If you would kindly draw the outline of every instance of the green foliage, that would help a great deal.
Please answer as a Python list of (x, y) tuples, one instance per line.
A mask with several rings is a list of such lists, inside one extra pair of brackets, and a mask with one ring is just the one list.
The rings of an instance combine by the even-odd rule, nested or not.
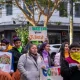
[(56, 25), (59, 25), (57, 26), (61, 25), (61, 22), (56, 22)]
[(58, 8), (59, 12), (60, 10), (60, 16), (65, 17), (67, 17), (67, 4), (69, 3), (65, 2), (61, 2), (59, 7)]
[(52, 8), (54, 6), (54, 2), (51, 0), (50, 1), (50, 2), (47, 0), (38, 0), (38, 3), (43, 7), (48, 7), (48, 4), (50, 4), (50, 8)]
[(28, 37), (29, 33), (28, 28), (30, 26), (26, 25), (24, 26), (20, 26), (20, 27), (15, 29), (15, 30), (17, 34), (17, 36), (19, 36), (20, 37), (22, 42), (22, 46), (25, 46), (26, 45), (28, 41)]
[[(40, 5), (43, 7), (48, 5), (48, 3), (50, 3), (50, 7), (51, 6), (53, 5), (53, 1), (51, 0), (50, 1), (50, 2), (47, 1), (49, 0), (37, 0), (37, 1), (39, 4)], [(30, 5), (35, 3), (35, 0), (26, 0), (26, 2), (29, 6)]]

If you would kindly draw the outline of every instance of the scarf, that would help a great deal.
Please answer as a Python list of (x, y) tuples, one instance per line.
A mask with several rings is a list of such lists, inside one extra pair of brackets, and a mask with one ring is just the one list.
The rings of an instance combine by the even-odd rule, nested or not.
[(67, 51), (65, 51), (65, 55), (64, 53), (65, 58), (69, 57), (69, 52)]
[(37, 58), (38, 58), (37, 54), (29, 53), (30, 57), (31, 55), (37, 64)]
[(21, 53), (22, 49), (22, 47), (21, 45), (19, 48), (16, 49)]
[(70, 53), (70, 57), (77, 62), (80, 63), (80, 52), (73, 52), (75, 53)]

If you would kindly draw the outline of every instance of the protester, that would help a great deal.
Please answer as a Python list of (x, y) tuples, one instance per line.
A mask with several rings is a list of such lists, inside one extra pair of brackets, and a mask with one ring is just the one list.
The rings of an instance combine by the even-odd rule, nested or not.
[(11, 47), (9, 40), (5, 38), (1, 40), (1, 51), (3, 52), (7, 52), (12, 49), (12, 45)]
[[(69, 57), (69, 43), (68, 42), (65, 42), (61, 45), (59, 53), (56, 53), (55, 58), (54, 58), (54, 66), (60, 66), (60, 61), (61, 59)], [(60, 58), (62, 58), (60, 59)]]
[(49, 51), (50, 51), (50, 47), (49, 43), (44, 42), (41, 46), (38, 52), (40, 53), (40, 54), (43, 58), (44, 62), (46, 66), (47, 67), (49, 67), (53, 66), (53, 63), (51, 59)]
[(63, 78), (63, 80), (80, 80), (80, 44), (78, 43), (72, 43), (69, 48), (69, 57), (62, 60), (61, 63), (61, 74)]
[[(12, 49), (12, 45), (11, 47), (10, 42), (8, 39), (5, 38), (1, 40), (0, 51), (1, 53), (5, 53)], [(9, 73), (12, 74), (14, 71), (12, 66), (14, 65), (12, 64), (11, 63), (11, 68)], [(12, 58), (11, 57), (11, 59), (12, 59)]]
[(20, 71), (21, 75), (21, 80), (40, 80), (40, 71), (41, 67), (44, 67), (44, 63), (42, 58), (41, 57), (37, 52), (37, 46), (33, 44), (31, 46), (30, 44), (29, 51), (27, 54), (23, 54), (20, 58), (18, 64), (18, 70)]
[(13, 40), (14, 44), (14, 46), (9, 52), (13, 53), (12, 54), (13, 59), (12, 59), (14, 71), (18, 70), (17, 69), (17, 67), (18, 61), (19, 59), (22, 54), (26, 53), (26, 52), (22, 46), (21, 45), (21, 39), (17, 37), (16, 36)]

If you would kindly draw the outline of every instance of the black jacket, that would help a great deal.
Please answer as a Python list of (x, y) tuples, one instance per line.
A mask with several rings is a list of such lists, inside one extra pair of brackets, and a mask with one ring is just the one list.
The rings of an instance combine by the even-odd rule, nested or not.
[(13, 47), (12, 50), (8, 51), (12, 53), (12, 62), (14, 71), (16, 71), (18, 62), (19, 59), (22, 54), (26, 53), (26, 52), (23, 47), (21, 53), (16, 49), (18, 48)]
[(69, 65), (67, 61), (65, 60), (64, 59), (61, 63), (61, 74), (63, 78), (63, 80), (80, 80), (80, 69), (79, 71), (77, 66), (75, 66), (69, 67)]

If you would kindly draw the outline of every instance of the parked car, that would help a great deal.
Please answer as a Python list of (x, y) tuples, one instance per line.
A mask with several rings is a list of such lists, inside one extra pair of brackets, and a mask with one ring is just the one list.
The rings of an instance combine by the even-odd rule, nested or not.
[(50, 44), (50, 54), (54, 53), (58, 53), (60, 49), (61, 44)]

